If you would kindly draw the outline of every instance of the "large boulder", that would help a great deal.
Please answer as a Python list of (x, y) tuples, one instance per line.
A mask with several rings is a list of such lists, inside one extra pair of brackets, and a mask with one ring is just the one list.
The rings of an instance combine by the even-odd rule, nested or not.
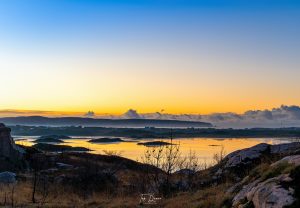
[[(232, 202), (234, 207), (243, 207), (247, 205), (245, 204), (252, 203), (255, 207), (262, 208), (280, 208), (285, 207), (291, 205), (296, 201), (295, 194), (295, 189), (297, 189), (297, 181), (296, 181), (299, 176), (291, 173), (294, 171), (300, 166), (300, 155), (291, 155), (284, 158), (270, 165), (269, 169), (266, 174), (242, 187), (235, 195)], [(250, 177), (245, 177), (248, 179)]]
[(1, 172), (0, 175), (0, 184), (12, 184), (16, 183), (17, 179), (16, 181), (16, 174), (12, 172), (4, 171), (6, 172)]
[(289, 174), (285, 174), (277, 177), (271, 178), (264, 181), (259, 182), (259, 179), (243, 187), (243, 189), (234, 197), (233, 202), (233, 207), (237, 207), (242, 204), (246, 202), (253, 202), (254, 207), (261, 208), (281, 208), (293, 204), (295, 198), (293, 197), (294, 191), (292, 188), (288, 188), (281, 186), (281, 183), (286, 182), (290, 182), (292, 179), (287, 175)]
[(280, 160), (276, 162), (271, 165), (272, 167), (277, 166), (283, 163), (287, 163), (292, 165), (299, 166), (300, 164), (300, 155), (293, 155), (291, 156), (287, 156)]
[(270, 153), (273, 154), (291, 154), (298, 151), (299, 149), (300, 151), (300, 142), (291, 142), (293, 143), (288, 143), (273, 145), (270, 147)]
[(242, 164), (246, 164), (252, 161), (252, 160), (260, 158), (260, 157), (263, 153), (267, 151), (270, 145), (263, 143), (262, 143), (249, 148), (240, 150), (233, 152), (225, 157), (226, 162), (225, 167), (226, 168), (234, 167), (242, 165)]
[(11, 129), (6, 127), (4, 124), (0, 123), (0, 157), (5, 158), (7, 158), (11, 160), (16, 160), (21, 158), (23, 154), (23, 150), (19, 147), (15, 145), (14, 141), (10, 135)]
[(300, 142), (294, 142), (292, 143), (285, 143), (283, 144), (271, 145), (264, 143), (259, 144), (252, 147), (236, 151), (231, 153), (224, 158), (225, 164), (224, 168), (229, 168), (238, 167), (244, 165), (248, 165), (252, 163), (254, 161), (260, 158), (263, 154), (268, 155), (286, 155), (293, 154), (300, 150)]

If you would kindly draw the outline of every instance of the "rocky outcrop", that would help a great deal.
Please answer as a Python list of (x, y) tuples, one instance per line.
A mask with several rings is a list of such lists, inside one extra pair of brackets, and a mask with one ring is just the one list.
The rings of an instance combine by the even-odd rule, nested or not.
[(22, 149), (15, 145), (15, 144), (10, 134), (11, 130), (5, 126), (6, 125), (0, 123), (0, 158), (4, 158), (12, 160), (16, 160), (21, 158), (23, 154), (23, 153)]
[(250, 148), (245, 149), (236, 151), (226, 156), (225, 160), (227, 160), (226, 165), (225, 163), (225, 168), (234, 167), (242, 164), (246, 164), (250, 162), (255, 159), (259, 158), (262, 154), (262, 153), (267, 151), (270, 145), (264, 143), (260, 143), (262, 144), (259, 144)]
[(231, 193), (235, 192), (236, 193), (232, 201), (233, 207), (247, 207), (251, 203), (254, 207), (259, 208), (280, 208), (288, 206), (292, 204), (297, 201), (297, 196), (295, 199), (295, 194), (299, 188), (299, 181), (297, 182), (300, 173), (295, 171), (299, 170), (300, 162), (300, 155), (291, 155), (283, 158), (278, 161), (271, 164), (268, 169), (260, 173), (259, 178), (253, 181), (249, 180), (249, 176), (244, 179), (241, 183), (245, 185), (237, 190), (235, 185), (230, 189)]
[(300, 142), (291, 142), (293, 143), (288, 143), (275, 145), (271, 145), (270, 148), (270, 153), (273, 154), (291, 154), (295, 152), (300, 150)]
[(300, 151), (300, 142), (295, 142), (291, 143), (274, 145), (271, 145), (264, 143), (259, 144), (250, 148), (248, 148), (240, 150), (233, 152), (225, 157), (224, 162), (225, 160), (225, 164), (224, 166), (225, 168), (229, 168), (238, 167), (244, 165), (248, 165), (252, 163), (254, 161), (260, 158), (263, 154), (268, 155), (282, 154), (280, 155), (288, 154), (292, 154), (298, 151)]
[(280, 165), (278, 164), (287, 163), (292, 165), (299, 166), (300, 164), (300, 155), (291, 155), (293, 156), (289, 156), (285, 157), (282, 159), (276, 162), (271, 165), (273, 167)]
[(4, 171), (6, 172), (1, 172), (0, 175), (0, 184), (12, 184), (16, 183), (17, 179), (16, 181), (16, 174), (12, 172)]
[(281, 208), (285, 206), (292, 205), (295, 200), (293, 196), (294, 190), (291, 188), (287, 188), (279, 185), (284, 182), (289, 182), (293, 180), (286, 174), (277, 177), (271, 178), (264, 181), (257, 180), (243, 187), (241, 191), (234, 197), (233, 202), (233, 207), (242, 207), (242, 204), (252, 202), (254, 207), (261, 208)]

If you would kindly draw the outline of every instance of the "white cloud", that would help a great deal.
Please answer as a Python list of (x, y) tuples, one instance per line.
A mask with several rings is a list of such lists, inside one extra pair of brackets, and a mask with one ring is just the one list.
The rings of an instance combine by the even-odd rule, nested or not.
[(96, 114), (92, 111), (89, 111), (83, 116), (88, 117), (94, 117), (95, 115)]
[(136, 110), (130, 109), (124, 114), (123, 115), (122, 117), (129, 119), (140, 119), (144, 117), (142, 116), (139, 114), (138, 114)]

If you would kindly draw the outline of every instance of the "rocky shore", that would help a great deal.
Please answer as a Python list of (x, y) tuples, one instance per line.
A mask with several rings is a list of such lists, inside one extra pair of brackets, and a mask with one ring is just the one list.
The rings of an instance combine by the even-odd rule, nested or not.
[[(221, 158), (219, 162), (212, 167), (201, 166), (202, 168), (194, 169), (190, 166), (175, 166), (182, 168), (170, 172), (156, 166), (134, 161), (114, 155), (94, 155), (70, 150), (66, 152), (48, 152), (38, 146), (34, 147), (22, 147), (15, 145), (10, 133), (10, 129), (0, 123), (0, 185), (7, 187), (0, 192), (4, 197), (9, 193), (15, 206), (28, 207), (79, 207), (148, 207), (140, 204), (139, 199), (140, 194), (151, 193), (158, 195), (161, 202), (153, 207), (210, 207), (263, 208), (300, 207), (300, 143), (298, 142), (277, 145), (261, 144), (233, 152), (226, 156)], [(0, 206), (7, 206), (7, 200), (2, 201), (0, 197)], [(169, 147), (168, 151), (177, 146)], [(116, 200), (107, 200), (112, 197)]]

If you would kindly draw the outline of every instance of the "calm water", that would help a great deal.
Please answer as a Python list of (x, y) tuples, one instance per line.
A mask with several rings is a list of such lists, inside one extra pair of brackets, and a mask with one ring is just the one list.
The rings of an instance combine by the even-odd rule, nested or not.
[[(224, 147), (226, 154), (228, 154), (236, 150), (250, 147), (260, 143), (276, 144), (283, 143), (291, 142), (292, 139), (266, 138), (262, 139), (254, 138), (239, 138), (223, 139), (215, 138), (217, 139), (207, 138), (195, 138), (193, 139), (190, 138), (186, 139), (174, 139), (174, 143), (179, 143), (182, 155), (188, 155), (191, 150), (195, 152), (198, 158), (209, 163), (212, 162), (213, 155), (221, 150), (222, 146)], [(101, 144), (92, 144), (87, 141), (93, 138), (100, 138), (96, 137), (75, 138), (72, 139), (64, 140), (65, 141), (64, 145), (69, 145), (75, 147), (85, 147), (91, 149), (91, 153), (96, 154), (104, 154), (103, 150), (115, 151), (120, 152), (123, 157), (129, 158), (135, 160), (141, 160), (141, 158), (144, 154), (147, 148), (147, 147), (141, 145), (137, 145), (138, 142), (153, 141), (155, 140), (142, 140), (123, 142), (119, 143)], [(16, 143), (28, 146), (35, 144), (33, 142), (36, 137), (15, 137)], [(170, 140), (158, 140), (167, 142)]]

